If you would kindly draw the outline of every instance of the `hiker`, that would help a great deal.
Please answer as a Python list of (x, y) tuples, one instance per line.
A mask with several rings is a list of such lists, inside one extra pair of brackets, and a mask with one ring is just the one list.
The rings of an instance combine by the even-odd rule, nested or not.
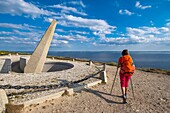
[(120, 68), (119, 74), (120, 76), (120, 81), (122, 93), (123, 101), (124, 103), (128, 103), (126, 101), (127, 98), (128, 84), (129, 81), (134, 72), (135, 68), (135, 66), (134, 66), (132, 58), (129, 54), (128, 50), (126, 49), (122, 51), (122, 55), (119, 59), (118, 62), (118, 66), (117, 68), (121, 67)]

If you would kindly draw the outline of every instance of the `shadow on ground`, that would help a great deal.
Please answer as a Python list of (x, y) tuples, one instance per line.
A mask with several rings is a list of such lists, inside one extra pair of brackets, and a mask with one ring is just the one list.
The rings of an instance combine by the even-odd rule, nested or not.
[[(43, 71), (44, 72), (50, 72), (61, 71), (70, 69), (74, 67), (74, 65), (70, 63), (62, 62), (47, 62), (44, 64)], [(19, 73), (23, 73), (23, 72), (20, 68), (20, 61), (17, 61), (12, 63), (12, 67), (11, 67), (13, 72)]]

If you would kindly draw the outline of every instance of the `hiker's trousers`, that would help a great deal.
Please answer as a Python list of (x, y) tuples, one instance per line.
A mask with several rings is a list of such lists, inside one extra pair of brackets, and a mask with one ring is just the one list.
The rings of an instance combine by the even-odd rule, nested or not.
[(120, 77), (120, 81), (121, 87), (126, 87), (127, 88), (128, 87), (128, 83), (131, 77), (131, 75), (129, 74), (122, 74), (121, 72), (119, 73)]

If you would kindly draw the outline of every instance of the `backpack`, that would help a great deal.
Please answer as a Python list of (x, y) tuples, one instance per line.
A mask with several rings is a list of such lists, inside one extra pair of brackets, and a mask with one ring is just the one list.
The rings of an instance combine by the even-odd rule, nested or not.
[(122, 74), (128, 74), (132, 75), (134, 73), (135, 67), (133, 63), (133, 61), (131, 57), (129, 56), (130, 57), (126, 56), (124, 57), (123, 55), (123, 62), (121, 64), (121, 68)]

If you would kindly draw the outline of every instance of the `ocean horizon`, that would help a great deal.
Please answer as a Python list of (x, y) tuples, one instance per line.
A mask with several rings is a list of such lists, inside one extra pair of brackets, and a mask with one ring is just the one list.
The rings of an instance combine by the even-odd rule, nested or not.
[[(170, 70), (170, 51), (130, 51), (130, 55), (132, 56), (135, 66), (139, 68), (156, 68), (161, 69)], [(121, 55), (121, 51), (50, 51), (49, 50), (48, 55), (53, 56), (69, 57), (74, 58), (88, 59), (89, 60), (103, 62), (118, 62), (118, 59)], [(31, 53), (34, 51), (16, 51), (18, 52), (22, 52)]]

